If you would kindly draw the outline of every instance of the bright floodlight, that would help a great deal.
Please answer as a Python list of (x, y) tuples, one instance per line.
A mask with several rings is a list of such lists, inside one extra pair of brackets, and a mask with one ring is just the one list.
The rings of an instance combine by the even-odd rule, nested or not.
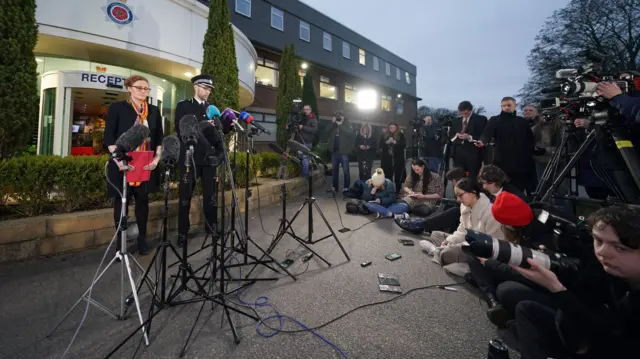
[(377, 99), (377, 93), (373, 90), (362, 90), (357, 93), (357, 104), (360, 109), (373, 109), (376, 107)]

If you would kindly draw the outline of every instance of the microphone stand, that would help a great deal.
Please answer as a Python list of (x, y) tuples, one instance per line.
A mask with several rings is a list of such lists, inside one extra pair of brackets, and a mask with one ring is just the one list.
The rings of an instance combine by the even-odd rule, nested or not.
[[(128, 163), (132, 158), (125, 153), (121, 157), (124, 165), (122, 188), (122, 205), (118, 229), (120, 236), (120, 247), (113, 258), (99, 274), (78, 300), (61, 319), (46, 337), (50, 337), (60, 326), (76, 307), (84, 300), (98, 309), (117, 320), (125, 320), (130, 301), (129, 296), (125, 296), (125, 279), (128, 279), (136, 309), (137, 315), (142, 327), (144, 322), (136, 289), (137, 286), (133, 278), (131, 267), (131, 261), (143, 272), (144, 270), (134, 257), (130, 256), (127, 250), (127, 185), (128, 187), (127, 177)], [(120, 286), (120, 309), (119, 313), (114, 312), (94, 299), (89, 297), (89, 294), (95, 286), (109, 269), (115, 262), (120, 262), (121, 275)], [(149, 345), (148, 335), (143, 327), (143, 336), (146, 347)], [(141, 284), (145, 277), (139, 279)]]

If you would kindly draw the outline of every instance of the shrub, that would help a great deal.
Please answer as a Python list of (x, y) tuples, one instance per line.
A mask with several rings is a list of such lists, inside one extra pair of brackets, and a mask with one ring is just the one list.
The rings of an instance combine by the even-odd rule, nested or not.
[[(110, 202), (106, 194), (105, 163), (109, 158), (105, 156), (72, 156), (68, 157), (50, 156), (26, 156), (0, 161), (0, 203), (2, 207), (2, 214), (14, 213), (21, 217), (37, 216), (46, 213), (71, 212), (81, 210), (97, 209), (110, 207)], [(280, 164), (279, 154), (266, 152), (250, 156), (250, 185), (254, 185), (257, 172), (261, 176), (276, 177)], [(245, 180), (246, 157), (244, 153), (238, 153), (234, 179), (236, 186), (244, 186)], [(170, 199), (178, 198), (177, 185), (180, 179), (179, 169), (173, 169), (170, 174)], [(158, 169), (161, 175), (160, 191), (151, 195), (150, 199), (154, 201), (163, 199), (164, 169), (161, 164)], [(299, 166), (289, 162), (288, 175), (289, 179), (298, 176), (300, 172)], [(229, 173), (227, 173), (225, 184), (229, 188)], [(194, 194), (200, 194), (201, 190), (199, 185)], [(233, 154), (230, 159), (233, 163)]]

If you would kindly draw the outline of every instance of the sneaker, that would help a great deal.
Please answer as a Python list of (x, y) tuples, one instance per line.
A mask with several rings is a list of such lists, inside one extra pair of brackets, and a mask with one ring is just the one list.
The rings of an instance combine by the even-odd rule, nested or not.
[(424, 223), (423, 219), (409, 219), (395, 218), (394, 220), (397, 225), (402, 229), (411, 233), (415, 234), (419, 234), (423, 233), (424, 227)]
[(421, 240), (419, 243), (420, 246), (427, 254), (432, 255), (436, 248), (436, 247), (433, 243), (428, 240)]
[(394, 215), (394, 219), (398, 219), (400, 220), (405, 219), (409, 219), (410, 217), (408, 213), (404, 213), (400, 214)]

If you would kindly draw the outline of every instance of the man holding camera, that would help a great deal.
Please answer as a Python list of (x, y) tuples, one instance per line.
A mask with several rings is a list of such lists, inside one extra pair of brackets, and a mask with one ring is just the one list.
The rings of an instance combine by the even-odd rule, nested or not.
[[(304, 105), (302, 116), (302, 120), (297, 129), (291, 129), (296, 132), (293, 137), (294, 141), (299, 141), (306, 147), (310, 149), (313, 147), (314, 136), (318, 130), (318, 122), (315, 116), (312, 112), (310, 105)], [(309, 170), (310, 160), (309, 155), (304, 154), (301, 156), (302, 162), (302, 173), (303, 177), (309, 177)]]
[(343, 193), (349, 189), (350, 183), (349, 157), (354, 147), (355, 137), (355, 133), (349, 121), (346, 119), (341, 111), (336, 111), (331, 124), (328, 129), (329, 143), (332, 153), (332, 168), (333, 190), (338, 192), (339, 188), (339, 169), (341, 164), (344, 174)]
[(442, 160), (444, 143), (442, 142), (447, 139), (442, 137), (442, 128), (434, 122), (433, 117), (428, 115), (423, 118), (424, 122), (419, 130), (418, 134), (421, 138), (423, 151), (422, 155), (427, 159), (427, 163), (430, 171), (434, 173), (439, 173), (440, 165)]
[(545, 305), (539, 302), (526, 300), (517, 304), (515, 312), (515, 326), (509, 329), (516, 329), (522, 359), (545, 359), (550, 356), (563, 357), (579, 355), (580, 358), (628, 358), (637, 357), (638, 351), (636, 342), (640, 335), (640, 240), (637, 234), (640, 230), (640, 213), (625, 207), (607, 207), (599, 210), (591, 215), (588, 221), (592, 236), (595, 256), (600, 264), (596, 266), (600, 271), (595, 275), (584, 276), (584, 295), (578, 296), (569, 291), (553, 272), (541, 267), (531, 260), (529, 269), (513, 267), (526, 278), (547, 289), (551, 294), (553, 306)]
[(640, 124), (640, 98), (632, 97), (626, 94), (624, 94), (617, 84), (610, 82), (602, 82), (597, 85), (596, 90), (599, 95), (610, 101), (611, 106), (617, 109), (625, 120), (625, 123), (629, 124), (636, 123)]

